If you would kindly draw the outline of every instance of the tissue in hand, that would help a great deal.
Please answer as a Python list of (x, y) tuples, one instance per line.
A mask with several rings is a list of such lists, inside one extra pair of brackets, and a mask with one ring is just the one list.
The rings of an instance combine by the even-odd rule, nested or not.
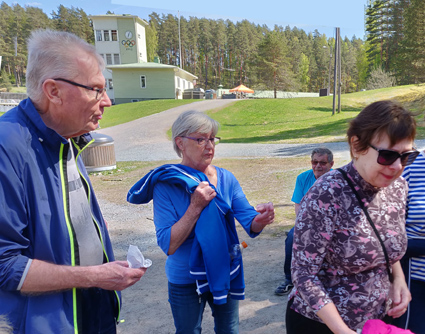
[(129, 265), (130, 268), (142, 268), (140, 267), (146, 268), (150, 267), (152, 265), (152, 261), (149, 259), (145, 259), (143, 255), (137, 246), (131, 245), (130, 244), (128, 251), (127, 257), (127, 261)]

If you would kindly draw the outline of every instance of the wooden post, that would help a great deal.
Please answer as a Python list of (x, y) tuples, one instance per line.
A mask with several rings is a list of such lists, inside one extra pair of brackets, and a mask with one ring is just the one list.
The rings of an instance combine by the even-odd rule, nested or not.
[(334, 115), (335, 114), (336, 106), (337, 83), (337, 72), (338, 64), (339, 44), (339, 28), (336, 28), (335, 48), (335, 52), (334, 69), (334, 80), (333, 99), (333, 108), (332, 115)]
[(336, 28), (338, 29), (338, 70), (338, 113), (342, 112), (341, 111), (341, 85), (342, 87), (341, 78), (341, 45), (340, 28)]

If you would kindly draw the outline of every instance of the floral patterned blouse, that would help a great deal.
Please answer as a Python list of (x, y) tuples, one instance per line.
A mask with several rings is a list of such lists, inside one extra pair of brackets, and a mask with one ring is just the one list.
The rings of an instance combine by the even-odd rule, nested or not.
[[(382, 319), (391, 303), (389, 296), (390, 284), (384, 255), (381, 245), (350, 187), (339, 171), (333, 170), (320, 178), (310, 189), (301, 202), (295, 226), (292, 263), (292, 276), (295, 287), (288, 298), (294, 298), (292, 309), (308, 318), (322, 322), (316, 314), (324, 305), (333, 302), (347, 325), (354, 330), (361, 328), (368, 319)], [(364, 181), (351, 162), (342, 167), (350, 178), (363, 201), (385, 245), (391, 265), (400, 260), (406, 250), (407, 240), (405, 229), (405, 209), (407, 193), (407, 186), (404, 179), (398, 178), (389, 187), (377, 188)]]

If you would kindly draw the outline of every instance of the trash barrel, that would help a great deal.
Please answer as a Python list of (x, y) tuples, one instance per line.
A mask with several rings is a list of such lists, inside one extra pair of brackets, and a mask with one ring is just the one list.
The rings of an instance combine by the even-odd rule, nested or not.
[(91, 132), (92, 137), (95, 141), (89, 146), (81, 153), (82, 158), (88, 172), (92, 172), (110, 170), (116, 169), (116, 163), (114, 145), (114, 140), (109, 135), (102, 134), (95, 132)]

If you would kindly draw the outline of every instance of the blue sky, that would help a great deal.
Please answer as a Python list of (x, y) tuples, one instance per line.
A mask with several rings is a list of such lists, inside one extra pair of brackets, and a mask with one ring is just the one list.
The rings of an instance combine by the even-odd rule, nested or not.
[(350, 37), (354, 36), (364, 38), (364, 10), (367, 0), (257, 0), (231, 1), (186, 0), (182, 1), (162, 0), (148, 2), (141, 0), (58, 0), (13, 1), (5, 0), (8, 5), (17, 3), (23, 6), (27, 5), (39, 7), (48, 15), (61, 4), (67, 7), (73, 6), (83, 8), (86, 13), (92, 15), (104, 14), (109, 10), (117, 14), (130, 14), (137, 15), (143, 19), (148, 20), (148, 15), (153, 11), (166, 14), (170, 13), (177, 16), (179, 11), (181, 16), (188, 18), (192, 16), (200, 18), (204, 17), (214, 19), (229, 19), (234, 22), (246, 19), (256, 24), (265, 24), (272, 28), (275, 24), (283, 26), (297, 27), (307, 32), (312, 32), (316, 29), (329, 37), (334, 35), (335, 27), (340, 27), (342, 36)]

